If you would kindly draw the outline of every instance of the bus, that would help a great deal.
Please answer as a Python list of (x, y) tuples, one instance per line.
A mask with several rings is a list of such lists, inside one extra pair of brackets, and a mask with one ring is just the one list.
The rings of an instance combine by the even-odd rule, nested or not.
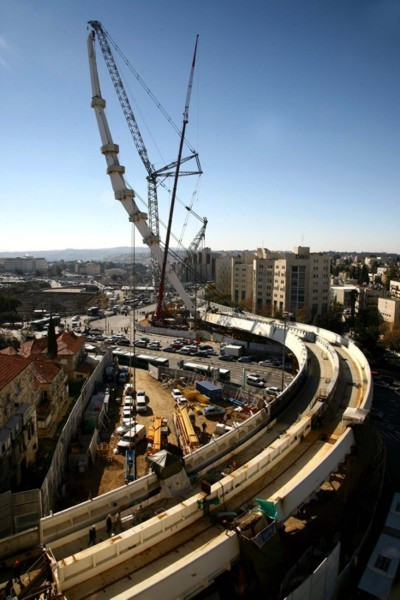
[(100, 311), (99, 307), (94, 306), (87, 309), (87, 316), (96, 317), (96, 316), (100, 316)]
[(46, 326), (48, 326), (50, 322), (50, 318), (51, 318), (55, 326), (59, 324), (61, 319), (59, 315), (52, 315), (52, 317), (48, 316), (40, 319), (37, 319), (31, 322), (31, 324), (32, 328), (36, 331), (42, 331), (44, 330)]
[(211, 365), (207, 365), (195, 363), (181, 361), (180, 368), (201, 374), (212, 378), (222, 382), (230, 382), (230, 370), (228, 369), (215, 367)]
[(182, 361), (180, 367), (185, 370), (192, 371), (203, 375), (210, 376), (212, 375), (213, 369), (211, 366), (207, 365), (199, 364), (197, 363), (185, 362)]
[(113, 350), (112, 352), (113, 358), (117, 358), (120, 365), (125, 365), (134, 367), (139, 368), (148, 369), (149, 364), (159, 367), (169, 367), (169, 359), (148, 355), (136, 355), (132, 353), (128, 352), (124, 352), (120, 350)]

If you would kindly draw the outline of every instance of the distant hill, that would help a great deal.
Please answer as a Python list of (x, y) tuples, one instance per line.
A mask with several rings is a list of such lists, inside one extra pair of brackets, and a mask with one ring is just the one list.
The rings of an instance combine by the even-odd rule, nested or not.
[[(0, 252), (0, 257), (14, 257), (33, 256), (37, 258), (44, 258), (49, 261), (71, 261), (75, 260), (90, 261), (113, 261), (117, 262), (129, 259), (132, 251), (130, 247), (114, 247), (114, 248), (80, 249), (48, 250), (21, 251), (5, 252)], [(150, 255), (149, 248), (140, 247), (136, 247), (134, 252), (138, 255)]]

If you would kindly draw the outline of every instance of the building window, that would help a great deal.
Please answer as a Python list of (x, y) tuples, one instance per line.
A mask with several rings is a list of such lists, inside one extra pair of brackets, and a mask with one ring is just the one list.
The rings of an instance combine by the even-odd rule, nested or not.
[(389, 569), (392, 561), (391, 559), (383, 555), (378, 555), (378, 556), (375, 562), (374, 567), (387, 573)]

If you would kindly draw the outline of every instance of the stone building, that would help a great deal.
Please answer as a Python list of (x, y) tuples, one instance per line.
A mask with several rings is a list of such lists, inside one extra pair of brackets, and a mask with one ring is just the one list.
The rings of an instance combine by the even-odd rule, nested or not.
[(32, 360), (19, 356), (0, 353), (0, 493), (14, 488), (21, 483), (24, 473), (35, 460), (38, 446), (36, 418), (36, 405), (38, 398), (38, 392), (35, 386), (35, 375)]

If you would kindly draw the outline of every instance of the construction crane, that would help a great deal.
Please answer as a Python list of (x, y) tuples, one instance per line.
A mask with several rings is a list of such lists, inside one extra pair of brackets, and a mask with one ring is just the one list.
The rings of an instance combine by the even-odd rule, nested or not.
[[(159, 103), (127, 60), (113, 41), (111, 37), (99, 21), (89, 21), (88, 24), (96, 35), (108, 70), (135, 145), (147, 172), (148, 202), (148, 217), (149, 225), (154, 237), (160, 240), (157, 189), (158, 179), (163, 186), (166, 178), (174, 176), (177, 163), (173, 162), (157, 170), (150, 161), (147, 150), (122, 81), (110, 47), (109, 41), (123, 58), (140, 82), (156, 103), (159, 108), (166, 114)], [(192, 151), (191, 156), (181, 158), (181, 164), (194, 158), (197, 163), (197, 171), (182, 171), (180, 175), (190, 175), (202, 173), (197, 152)], [(153, 284), (156, 290), (160, 288), (160, 267), (157, 261), (152, 257), (152, 266)], [(167, 115), (168, 121), (172, 121)]]
[(101, 94), (94, 44), (94, 31), (90, 31), (87, 41), (92, 91), (92, 100), (91, 105), (94, 109), (102, 143), (101, 152), (105, 157), (107, 165), (107, 173), (110, 177), (115, 198), (122, 204), (129, 216), (129, 220), (134, 224), (141, 235), (145, 244), (149, 247), (152, 256), (160, 266), (165, 264), (165, 273), (174, 288), (183, 301), (187, 309), (195, 316), (195, 307), (175, 272), (166, 259), (164, 262), (164, 255), (160, 246), (159, 236), (155, 235), (148, 224), (146, 213), (140, 211), (135, 201), (135, 192), (127, 184), (124, 177), (125, 167), (120, 165), (118, 157), (119, 149), (118, 145), (114, 143), (105, 114), (106, 103)]

